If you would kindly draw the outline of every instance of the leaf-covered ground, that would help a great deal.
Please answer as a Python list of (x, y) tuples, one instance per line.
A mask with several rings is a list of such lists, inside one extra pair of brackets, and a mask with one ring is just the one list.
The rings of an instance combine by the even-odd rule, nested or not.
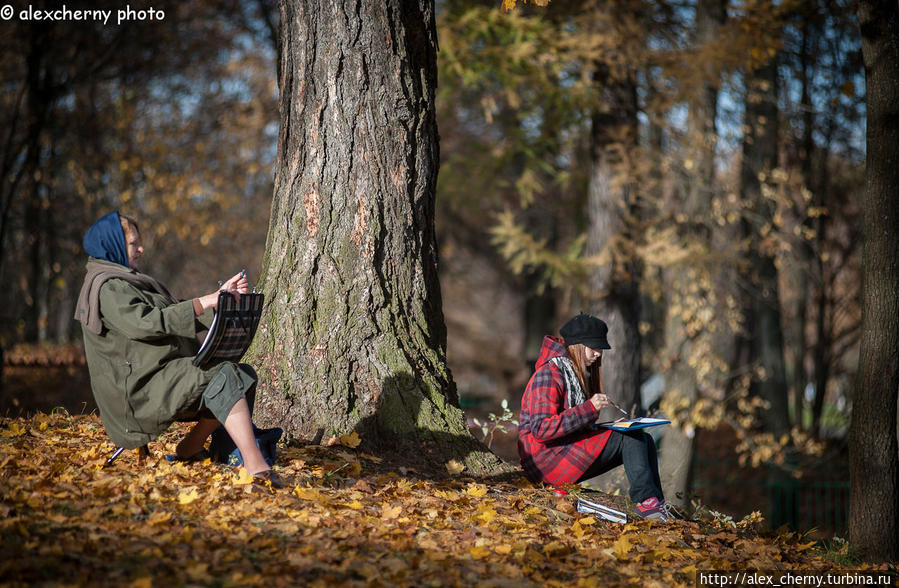
[(558, 496), (515, 475), (486, 479), (411, 469), (346, 446), (282, 447), (276, 469), (289, 486), (280, 491), (256, 487), (242, 471), (209, 462), (185, 465), (165, 461), (185, 427), (177, 426), (150, 447), (153, 454), (144, 465), (138, 464), (136, 452), (126, 452), (110, 469), (101, 467), (113, 448), (96, 417), (40, 413), (29, 419), (0, 419), (0, 583), (11, 585), (239, 586), (346, 585), (535, 585), (566, 586), (621, 585), (694, 586), (695, 570), (838, 570), (840, 566), (823, 558), (814, 544), (792, 534), (757, 536), (748, 524), (735, 529), (716, 521), (657, 524), (642, 521), (619, 525), (576, 513), (572, 496)]

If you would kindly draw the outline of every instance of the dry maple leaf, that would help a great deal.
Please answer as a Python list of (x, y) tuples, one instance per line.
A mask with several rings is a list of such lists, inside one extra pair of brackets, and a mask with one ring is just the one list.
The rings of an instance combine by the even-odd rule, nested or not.
[(354, 431), (352, 433), (340, 436), (339, 439), (341, 445), (351, 448), (357, 448), (361, 443), (361, 439), (358, 434)]
[(444, 464), (448, 472), (453, 475), (457, 475), (461, 473), (465, 469), (465, 465), (461, 463), (454, 459), (453, 459)]
[(233, 484), (239, 486), (248, 485), (253, 483), (254, 479), (244, 467), (241, 467), (235, 475), (233, 476), (232, 481)]
[(190, 504), (194, 502), (200, 498), (200, 494), (196, 488), (193, 488), (189, 491), (182, 491), (179, 495), (179, 504), (184, 505)]
[(465, 489), (466, 494), (476, 497), (482, 497), (486, 494), (488, 490), (486, 486), (482, 484), (470, 484), (466, 490)]

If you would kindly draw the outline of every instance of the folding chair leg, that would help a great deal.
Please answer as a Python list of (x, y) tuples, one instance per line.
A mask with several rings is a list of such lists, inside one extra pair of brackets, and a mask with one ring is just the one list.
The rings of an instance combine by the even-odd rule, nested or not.
[[(144, 465), (149, 454), (148, 445), (145, 445), (137, 449), (138, 457), (138, 465), (142, 466)], [(114, 453), (106, 461), (103, 467), (110, 467), (126, 448), (118, 447)]]
[(119, 447), (105, 462), (104, 467), (110, 467), (114, 462), (121, 454), (126, 448)]

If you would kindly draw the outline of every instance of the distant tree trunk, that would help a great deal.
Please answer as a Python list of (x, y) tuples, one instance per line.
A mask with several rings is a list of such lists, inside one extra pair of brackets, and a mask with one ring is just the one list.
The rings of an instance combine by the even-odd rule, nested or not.
[[(815, 394), (811, 408), (812, 418), (811, 430), (816, 436), (821, 434), (820, 425), (827, 385), (830, 379), (831, 362), (834, 355), (833, 348), (833, 332), (831, 319), (835, 292), (833, 288), (835, 279), (837, 275), (824, 260), (822, 255), (829, 243), (827, 236), (828, 220), (827, 216), (819, 216), (813, 225), (815, 233), (815, 249), (817, 253), (809, 260), (814, 272), (814, 281), (816, 288), (813, 299), (816, 315), (814, 324), (815, 344), (812, 350), (812, 370)], [(828, 208), (828, 195), (831, 191), (827, 165), (820, 165), (820, 171), (815, 175), (817, 188), (813, 196), (816, 205)], [(832, 117), (827, 127), (821, 153), (829, 153), (835, 124)]]
[[(793, 273), (796, 292), (796, 315), (795, 319), (792, 379), (794, 419), (794, 425), (803, 428), (804, 392), (809, 380), (805, 361), (808, 348), (806, 325), (808, 316), (809, 280), (811, 278), (815, 255), (810, 246), (803, 241), (799, 245), (796, 252), (797, 258)], [(809, 72), (816, 54), (814, 38), (811, 30), (812, 26), (807, 16), (802, 27), (802, 38), (800, 56), (801, 103), (803, 127), (801, 168), (805, 187), (812, 192), (814, 198), (821, 199), (813, 174), (813, 163), (815, 152), (815, 143), (813, 138), (814, 112), (812, 108), (810, 91), (812, 72)]]
[(899, 389), (899, 216), (899, 103), (896, 99), (899, 94), (899, 4), (894, 0), (860, 0), (859, 19), (866, 72), (867, 138), (866, 186), (862, 210), (864, 236), (861, 346), (852, 415), (850, 443), (850, 544), (870, 561), (899, 561), (899, 443), (897, 439), (897, 396)]
[(819, 262), (817, 267), (820, 271), (820, 284), (816, 299), (817, 313), (815, 322), (816, 336), (816, 343), (813, 354), (815, 370), (814, 374), (815, 394), (812, 406), (812, 420), (811, 431), (819, 437), (821, 433), (821, 420), (830, 374), (832, 357), (831, 348), (833, 343), (828, 318), (831, 307), (828, 291), (833, 285), (832, 281), (827, 280), (827, 271), (823, 264)]
[(777, 268), (775, 264), (776, 240), (765, 235), (765, 228), (772, 231), (773, 207), (762, 192), (762, 182), (777, 167), (778, 157), (777, 133), (778, 129), (778, 87), (777, 62), (776, 57), (748, 77), (744, 136), (741, 169), (741, 187), (743, 198), (751, 207), (752, 218), (743, 222), (749, 238), (749, 273), (745, 277), (749, 292), (746, 298), (746, 336), (749, 364), (762, 369), (762, 376), (752, 383), (752, 393), (767, 401), (769, 407), (761, 412), (764, 429), (778, 436), (790, 430)]
[(603, 368), (604, 389), (614, 401), (627, 410), (640, 405), (640, 354), (638, 274), (633, 237), (629, 232), (634, 208), (631, 181), (627, 167), (627, 154), (633, 153), (637, 143), (637, 102), (635, 82), (631, 79), (623, 80), (613, 79), (605, 64), (598, 64), (595, 76), (597, 89), (601, 94), (599, 110), (592, 115), (591, 150), (592, 167), (588, 189), (588, 229), (587, 254), (595, 254), (603, 251), (610, 255), (610, 262), (597, 269), (590, 278), (589, 312), (606, 321), (609, 327), (609, 341), (612, 348), (604, 357)]
[(468, 432), (445, 356), (446, 336), (438, 281), (434, 205), (439, 156), (434, 104), (437, 42), (433, 0), (393, 0), (362, 3), (332, 0), (309, 2), (281, 1), (281, 127), (272, 214), (261, 280), (268, 304), (250, 356), (260, 375), (259, 413), (263, 422), (280, 425), (292, 436), (303, 438), (357, 431), (368, 447), (440, 452), (440, 457), (462, 458), (472, 469), (494, 461)]
[[(689, 141), (693, 148), (689, 150), (690, 168), (695, 171), (687, 183), (685, 197), (681, 211), (688, 219), (682, 239), (699, 239), (706, 248), (711, 246), (710, 235), (705, 219), (710, 208), (714, 184), (714, 172), (717, 135), (716, 125), (717, 115), (718, 81), (712, 72), (707, 72), (696, 101), (690, 105)], [(670, 295), (665, 327), (665, 344), (663, 355), (666, 394), (678, 394), (693, 404), (698, 397), (697, 374), (688, 361), (692, 343), (698, 333), (689, 334), (680, 311), (673, 311), (678, 305), (673, 298), (690, 292), (690, 275), (682, 265), (665, 271), (666, 289)], [(695, 440), (694, 432), (678, 427), (670, 427), (665, 431), (660, 454), (660, 474), (667, 501), (682, 507), (688, 506), (688, 493), (692, 482), (691, 477)], [(700, 0), (697, 4), (695, 42), (698, 47), (716, 41), (726, 16), (727, 0)]]
[(26, 77), (27, 149), (23, 165), (27, 184), (24, 206), (24, 230), (27, 253), (26, 283), (24, 294), (27, 307), (24, 337), (26, 341), (47, 340), (46, 323), (47, 317), (46, 296), (49, 286), (46, 275), (49, 270), (45, 253), (46, 245), (46, 221), (48, 214), (42, 203), (42, 177), (40, 173), (42, 154), (41, 135), (47, 123), (53, 98), (50, 86), (54, 80), (46, 55), (47, 31), (48, 27), (44, 22), (32, 23)]

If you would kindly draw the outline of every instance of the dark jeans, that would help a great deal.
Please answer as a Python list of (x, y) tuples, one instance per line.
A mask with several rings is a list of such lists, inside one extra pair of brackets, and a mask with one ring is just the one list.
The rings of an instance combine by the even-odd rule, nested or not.
[(629, 496), (633, 502), (640, 502), (654, 496), (660, 500), (664, 499), (659, 475), (657, 453), (653, 438), (646, 432), (638, 430), (631, 432), (612, 431), (609, 440), (596, 460), (578, 481), (584, 480), (597, 476), (623, 464), (630, 486)]

